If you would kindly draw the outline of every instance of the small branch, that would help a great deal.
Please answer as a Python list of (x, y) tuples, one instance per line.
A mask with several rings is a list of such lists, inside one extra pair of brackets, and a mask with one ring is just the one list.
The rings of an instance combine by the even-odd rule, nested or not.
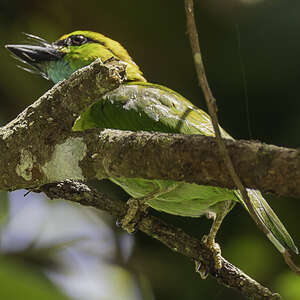
[[(223, 258), (222, 261), (222, 269), (218, 270), (214, 270), (214, 261), (213, 256), (209, 249), (197, 239), (190, 236), (180, 229), (168, 224), (160, 219), (151, 215), (147, 215), (137, 225), (138, 229), (150, 236), (158, 240), (172, 250), (181, 254), (189, 258), (194, 261), (200, 259), (206, 262), (209, 269), (209, 273), (221, 284), (236, 290), (249, 299), (280, 299), (279, 294), (273, 293), (267, 288), (263, 286), (245, 274)], [(48, 184), (40, 188), (49, 198), (62, 198), (88, 206), (104, 210), (118, 218), (122, 218), (127, 213), (127, 206), (125, 202), (113, 200), (83, 184), (83, 183), (67, 180), (63, 182)]]
[(239, 177), (236, 172), (230, 157), (221, 136), (217, 114), (217, 107), (216, 100), (213, 95), (209, 86), (206, 75), (199, 44), (198, 32), (197, 32), (194, 14), (194, 7), (193, 0), (185, 0), (185, 6), (187, 18), (187, 26), (192, 50), (199, 83), (203, 91), (204, 95), (212, 122), (216, 137), (218, 147), (221, 155), (232, 179), (236, 186), (239, 190), (249, 210), (250, 215), (256, 223), (259, 228), (267, 235), (269, 234), (269, 230), (264, 226), (262, 224), (260, 220), (256, 214), (248, 195), (248, 194)]
[[(193, 0), (185, 0), (185, 6), (187, 18), (187, 26), (196, 69), (199, 83), (202, 88), (212, 122), (218, 146), (221, 155), (232, 179), (236, 186), (242, 196), (243, 200), (247, 207), (250, 215), (257, 225), (266, 236), (268, 236), (272, 234), (270, 230), (266, 227), (254, 210), (253, 205), (243, 184), (237, 173), (221, 136), (217, 114), (217, 107), (216, 100), (213, 95), (209, 86), (206, 75), (199, 44), (198, 32), (197, 32), (194, 14), (194, 9)], [(287, 250), (281, 253), (282, 254), (286, 262), (293, 271), (300, 276), (300, 271), (292, 261)]]

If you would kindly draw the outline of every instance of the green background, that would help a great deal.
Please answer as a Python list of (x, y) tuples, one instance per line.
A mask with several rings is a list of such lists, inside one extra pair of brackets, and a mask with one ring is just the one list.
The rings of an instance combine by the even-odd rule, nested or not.
[[(300, 125), (299, 77), (300, 29), (300, 2), (295, 0), (238, 1), (198, 0), (195, 5), (201, 47), (210, 85), (217, 100), (221, 125), (235, 138), (256, 140), (277, 145), (297, 148), (300, 144), (298, 129)], [(15, 67), (16, 63), (3, 46), (7, 44), (22, 43), (25, 39), (21, 32), (31, 33), (53, 41), (63, 34), (78, 29), (98, 31), (118, 41), (126, 47), (149, 81), (165, 85), (179, 92), (201, 108), (206, 109), (201, 92), (197, 84), (192, 57), (186, 32), (186, 24), (183, 0), (153, 0), (149, 1), (129, 0), (102, 1), (96, 0), (74, 1), (28, 1), (0, 0), (0, 55), (1, 59), (0, 84), (0, 124), (4, 125), (51, 87), (51, 83), (35, 75), (29, 74)], [(139, 287), (142, 291), (145, 285), (152, 290), (154, 299), (243, 299), (237, 293), (218, 285), (214, 279), (201, 280), (193, 271), (193, 263), (138, 232), (135, 236), (135, 246), (126, 268), (143, 275), (146, 280), (139, 280)], [(259, 281), (284, 295), (284, 299), (300, 299), (300, 281), (285, 265), (280, 255), (258, 229), (242, 207), (237, 206), (225, 220), (217, 238), (222, 248), (223, 256)], [(296, 243), (300, 247), (299, 214), (300, 204), (297, 199), (279, 198), (267, 195), (268, 201), (293, 236)], [(210, 222), (205, 219), (192, 219), (161, 215), (197, 237), (208, 231)], [(246, 78), (244, 82), (242, 71), (244, 67)], [(295, 260), (300, 266), (300, 259), (296, 256)]]

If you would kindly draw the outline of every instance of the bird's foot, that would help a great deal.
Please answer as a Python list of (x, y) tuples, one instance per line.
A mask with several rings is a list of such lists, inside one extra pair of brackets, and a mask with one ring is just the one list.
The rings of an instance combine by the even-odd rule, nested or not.
[(205, 235), (204, 235), (202, 239), (202, 243), (206, 244), (207, 247), (213, 252), (214, 264), (215, 269), (217, 269), (217, 270), (222, 268), (222, 264), (221, 249), (218, 243), (216, 243), (214, 239), (210, 239), (209, 236)]
[(131, 198), (127, 201), (128, 209), (126, 215), (118, 222), (121, 227), (129, 233), (134, 233), (138, 224), (142, 218), (146, 215), (148, 206), (144, 203), (143, 199), (139, 199)]
[(162, 189), (159, 185), (150, 193), (143, 197), (139, 198), (131, 198), (127, 201), (128, 209), (126, 215), (119, 221), (117, 221), (118, 226), (119, 225), (125, 230), (129, 233), (132, 233), (136, 231), (137, 225), (146, 214), (149, 206), (146, 203), (152, 199), (169, 192), (175, 189), (179, 185), (183, 183), (175, 183), (166, 188)]
[[(204, 235), (202, 239), (202, 243), (203, 243), (212, 251), (214, 262), (214, 266), (215, 270), (218, 270), (222, 268), (222, 264), (221, 249), (218, 243), (217, 243), (207, 235)], [(209, 271), (208, 265), (201, 261), (196, 261), (195, 264), (196, 272), (199, 273), (202, 279), (206, 279), (208, 275)]]

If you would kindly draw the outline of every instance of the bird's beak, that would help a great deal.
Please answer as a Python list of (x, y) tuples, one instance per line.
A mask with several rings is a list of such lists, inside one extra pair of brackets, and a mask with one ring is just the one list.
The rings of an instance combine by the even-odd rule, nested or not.
[(26, 68), (20, 65), (19, 67), (25, 70), (30, 72), (39, 74), (48, 79), (47, 72), (47, 62), (60, 60), (65, 54), (61, 51), (57, 45), (48, 42), (40, 37), (25, 33), (24, 33), (28, 41), (28, 44), (14, 45), (5, 45), (6, 49), (10, 51), (16, 59), (30, 66), (32, 68)]
[(29, 64), (36, 67), (38, 64), (48, 61), (58, 60), (62, 58), (64, 54), (64, 53), (60, 52), (59, 49), (51, 44), (41, 45), (43, 46), (35, 45), (5, 45), (6, 48), (11, 52), (20, 60), (25, 63)]

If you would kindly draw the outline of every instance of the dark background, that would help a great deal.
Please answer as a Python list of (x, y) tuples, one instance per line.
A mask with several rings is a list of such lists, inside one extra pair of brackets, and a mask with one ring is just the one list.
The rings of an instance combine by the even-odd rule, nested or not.
[[(200, 0), (195, 2), (200, 42), (209, 82), (218, 103), (220, 124), (237, 139), (252, 139), (287, 147), (299, 147), (300, 141), (298, 132), (300, 104), (299, 100), (300, 2), (295, 0), (241, 1)], [(203, 97), (197, 84), (192, 57), (186, 32), (186, 24), (183, 0), (154, 0), (150, 1), (132, 0), (98, 1), (94, 0), (76, 1), (29, 1), (0, 0), (0, 54), (1, 60), (0, 83), (0, 124), (6, 124), (53, 85), (38, 76), (29, 74), (15, 67), (16, 63), (4, 48), (5, 44), (22, 43), (25, 39), (21, 32), (31, 33), (53, 41), (63, 34), (77, 29), (98, 31), (120, 42), (128, 51), (143, 71), (148, 81), (168, 86), (186, 97), (199, 107), (206, 109)], [(285, 299), (300, 299), (300, 280), (290, 271), (277, 251), (258, 229), (242, 207), (237, 206), (225, 220), (217, 238), (222, 248), (223, 256), (259, 281), (283, 294)], [(193, 271), (193, 264), (185, 258), (168, 250), (157, 242), (138, 233), (136, 237), (136, 244), (130, 260), (130, 267), (142, 273), (148, 279), (156, 299), (242, 299), (238, 294), (220, 286), (212, 278), (202, 281)], [(280, 198), (267, 195), (268, 201), (286, 225), (298, 246), (300, 246), (299, 217), (300, 202), (296, 199)], [(194, 219), (163, 216), (170, 221), (199, 237), (208, 230), (210, 222), (204, 219)], [(295, 261), (300, 265), (300, 259), (296, 256)], [(242, 80), (244, 67), (246, 80)]]

